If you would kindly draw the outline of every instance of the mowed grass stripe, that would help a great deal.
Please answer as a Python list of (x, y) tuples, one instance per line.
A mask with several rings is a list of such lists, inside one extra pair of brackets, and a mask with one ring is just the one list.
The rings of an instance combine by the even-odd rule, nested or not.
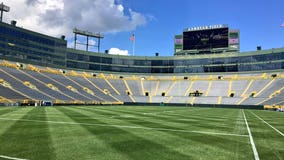
[[(68, 121), (77, 125), (60, 124), (56, 123), (49, 123), (49, 127), (52, 134), (51, 135), (56, 154), (56, 159), (62, 160), (79, 159), (127, 159), (127, 157), (117, 153), (117, 151), (110, 146), (91, 132), (81, 125), (76, 123), (77, 122), (67, 116), (61, 111), (56, 108), (50, 108), (48, 113), (55, 113), (61, 116), (63, 118), (57, 117), (48, 117), (48, 121)], [(82, 119), (87, 119), (85, 116), (73, 116), (72, 117), (80, 118), (85, 117)]]
[[(110, 117), (114, 117), (114, 120), (110, 119), (111, 121), (115, 121), (124, 120), (119, 123), (127, 122), (125, 123), (129, 122), (133, 124), (147, 128), (163, 128), (175, 130), (183, 130), (185, 129), (184, 126), (180, 126), (181, 124), (176, 123), (173, 125), (174, 124), (170, 124), (170, 120), (172, 120), (172, 117), (158, 117), (154, 115), (149, 115), (151, 114), (144, 115), (138, 112), (129, 111), (131, 112), (129, 112), (123, 108), (120, 108), (120, 110), (117, 106), (114, 111), (107, 109), (107, 110), (100, 108), (101, 109), (89, 108), (81, 108), (83, 109), (91, 111), (94, 113), (98, 113), (102, 114), (113, 115)], [(130, 116), (130, 117), (128, 116), (129, 114)]]
[[(172, 117), (176, 119), (176, 117), (186, 118), (190, 118), (195, 117), (202, 119), (201, 118), (205, 119), (218, 121), (223, 120), (228, 118), (232, 118), (230, 114), (228, 117), (228, 113), (233, 114), (234, 114), (233, 110), (227, 110), (223, 111), (220, 115), (216, 115), (216, 109), (214, 112), (214, 109), (210, 108), (198, 108), (186, 107), (185, 109), (173, 110), (160, 111), (151, 113), (152, 112), (144, 113), (148, 111), (142, 112), (134, 112), (126, 109), (125, 111), (122, 106), (121, 108), (117, 107), (116, 107), (116, 110), (120, 111), (124, 111), (130, 113), (135, 113), (143, 115), (149, 115), (153, 117), (163, 117), (167, 119), (168, 118)], [(104, 110), (109, 110), (109, 108), (104, 108)], [(143, 107), (146, 108), (151, 108), (149, 107)]]
[[(0, 118), (0, 120), (5, 121), (14, 121), (25, 122), (44, 123), (62, 124), (77, 125), (97, 126), (104, 127), (116, 127), (120, 128), (137, 129), (149, 130), (164, 131), (177, 132), (188, 133), (192, 133), (209, 134), (216, 135), (231, 136), (244, 137), (248, 137), (248, 135), (239, 134), (229, 133), (216, 132), (200, 131), (195, 131), (180, 129), (161, 128), (153, 127), (154, 128), (149, 127), (135, 126), (136, 125), (131, 126), (115, 124), (96, 123), (83, 123), (85, 122), (79, 123), (75, 122), (63, 121), (48, 121), (50, 120), (45, 121), (39, 120), (29, 119), (21, 118), (23, 119), (9, 118)], [(90, 119), (94, 120), (98, 120), (96, 119), (90, 118)], [(83, 118), (86, 120), (88, 120), (88, 118)], [(83, 120), (80, 118), (76, 118), (81, 120)]]
[[(146, 122), (150, 122), (147, 127), (166, 126), (163, 128), (170, 128), (175, 127), (172, 129), (180, 129), (197, 130), (201, 130), (211, 132), (215, 132), (234, 133), (235, 127), (235, 123), (239, 123), (236, 121), (241, 121), (243, 124), (242, 119), (238, 119), (238, 114), (239, 110), (226, 110), (226, 112), (221, 115), (213, 116), (214, 118), (208, 118), (205, 116), (198, 115), (205, 110), (205, 113), (210, 112), (211, 114), (217, 111), (210, 109), (203, 109), (202, 107), (200, 112), (198, 109), (188, 108), (182, 110), (178, 110), (175, 112), (181, 112), (177, 115), (165, 117), (151, 114), (144, 115), (143, 113), (130, 111), (126, 110), (122, 107), (120, 108), (116, 107), (114, 112), (108, 108), (104, 109), (90, 108), (84, 108), (86, 109), (95, 110), (96, 112), (101, 111), (107, 111), (114, 114), (112, 115), (117, 115), (117, 111), (119, 113), (118, 116), (113, 116), (117, 119), (123, 119), (131, 121), (135, 121), (135, 119), (138, 119), (138, 124), (140, 121), (144, 121), (146, 126)], [(238, 130), (239, 133), (242, 134), (246, 133), (245, 127), (242, 127), (242, 130)], [(126, 117), (119, 117), (119, 115), (134, 115), (134, 117), (124, 118)], [(162, 115), (166, 113), (159, 112), (159, 115)], [(152, 121), (158, 124), (157, 125), (153, 125)], [(226, 116), (231, 118), (221, 118)], [(214, 120), (215, 116), (219, 120)], [(149, 108), (148, 106), (144, 108)]]
[(8, 113), (14, 112), (14, 111), (18, 110), (18, 107), (0, 107), (0, 116), (3, 115), (7, 114)]
[[(42, 130), (49, 135), (51, 143), (47, 143), (52, 147), (52, 158), (45, 157), (44, 153), (39, 152), (38, 156), (34, 156), (32, 151), (28, 151), (24, 154), (29, 156), (15, 156), (10, 154), (0, 153), (2, 155), (27, 159), (33, 158), (40, 159), (76, 159), (147, 159), (244, 159), (253, 158), (253, 154), (246, 130), (244, 121), (241, 110), (235, 109), (197, 108), (153, 107), (89, 107), (31, 107), (23, 108), (19, 107), (3, 108), (0, 107), (0, 132), (7, 137), (7, 132), (16, 136), (28, 137), (27, 140), (20, 140), (15, 144), (4, 146), (13, 150), (13, 147), (21, 146), (29, 140), (35, 139), (32, 134), (38, 132), (40, 138), (46, 139), (39, 130)], [(283, 159), (284, 155), (284, 141), (281, 135), (273, 130), (265, 123), (251, 113), (254, 113), (279, 130), (283, 129), (283, 113), (253, 110), (249, 111), (246, 110), (246, 117), (248, 121), (260, 159)], [(172, 129), (193, 131), (197, 128), (199, 129), (195, 131), (205, 131), (207, 129), (215, 133), (231, 133), (245, 135), (244, 137), (240, 136), (229, 136), (173, 131), (165, 131), (161, 130), (145, 129), (145, 127), (154, 128)], [(173, 154), (173, 156), (165, 155), (165, 151)], [(29, 131), (31, 137), (25, 136), (29, 133), (20, 133)], [(27, 130), (20, 130), (24, 125)], [(37, 126), (47, 126), (45, 129)], [(162, 146), (161, 150), (154, 148)], [(13, 127), (16, 133), (11, 132)], [(133, 126), (141, 128), (132, 128)], [(126, 149), (122, 147), (131, 147)], [(153, 142), (147, 145), (148, 142)]]
[[(234, 137), (236, 138), (213, 135), (207, 135), (205, 139), (202, 134), (194, 134), (194, 135), (187, 133), (187, 134), (175, 132), (170, 132), (170, 135), (167, 131), (166, 133), (154, 131), (153, 133), (149, 132), (151, 133), (149, 137), (153, 137), (153, 135), (158, 135), (158, 137), (162, 136), (162, 135), (168, 139), (173, 139), (173, 135), (175, 137), (180, 137), (179, 139), (173, 141), (175, 142), (171, 142), (164, 144), (170, 146), (172, 145), (177, 141), (180, 141), (187, 145), (188, 144), (189, 145), (185, 147), (189, 151), (185, 151), (185, 153), (192, 153), (190, 154), (197, 156), (197, 155), (200, 157), (195, 157), (195, 159), (208, 159), (213, 156), (218, 157), (228, 157), (234, 158), (239, 157), (245, 158), (247, 155), (251, 154), (249, 151), (249, 144), (245, 138), (239, 139), (238, 137)], [(91, 110), (91, 112), (96, 113), (101, 113), (95, 108), (91, 108), (89, 109), (85, 108), (81, 108), (79, 109)], [(203, 156), (200, 156), (199, 153), (203, 153)], [(172, 148), (177, 148), (180, 146), (175, 146)], [(236, 151), (240, 151), (238, 152), (236, 154)], [(121, 113), (117, 113), (115, 114), (119, 114)], [(75, 110), (74, 108), (71, 109)], [(153, 139), (156, 140), (156, 138)], [(208, 143), (211, 142), (213, 143)], [(190, 146), (192, 147), (187, 147)]]
[[(232, 147), (236, 149), (234, 151), (235, 157), (242, 157), (238, 155), (240, 155), (240, 153), (245, 153), (245, 151), (240, 152), (238, 152), (244, 148), (241, 144), (242, 143), (238, 143), (241, 141), (239, 141), (234, 143), (232, 143), (234, 144), (230, 143), (227, 144), (233, 144), (231, 145), (226, 147), (228, 148)], [(240, 125), (242, 126), (241, 129), (237, 129), (238, 131), (241, 130), (243, 131), (245, 128), (244, 124), (242, 119), (241, 119), (242, 121), (241, 122), (238, 120), (238, 126)], [(126, 112), (120, 112), (120, 114), (131, 114), (131, 112), (127, 112), (128, 110), (125, 111), (123, 107), (122, 110)], [(240, 110), (238, 110), (236, 111), (240, 113), (235, 119), (240, 119), (241, 116), (242, 118), (242, 114), (241, 114)], [(187, 139), (191, 137), (186, 137), (185, 134), (183, 134), (181, 135)], [(142, 118), (142, 120), (146, 120), (151, 119), (147, 118)], [(214, 145), (217, 149), (219, 147), (217, 146), (215, 142)], [(220, 141), (220, 139), (216, 139), (215, 141)], [(159, 118), (155, 115), (152, 116), (157, 118)], [(170, 117), (173, 118), (179, 118), (177, 117)], [(133, 119), (133, 117), (132, 117), (128, 119)], [(249, 144), (246, 144), (246, 146), (249, 146)], [(212, 127), (210, 128), (214, 128), (214, 126), (211, 126)], [(230, 110), (231, 112), (235, 110)], [(155, 121), (157, 121), (152, 119), (151, 120)], [(182, 111), (180, 110), (176, 112)], [(140, 114), (142, 113), (138, 113), (138, 115)], [(136, 117), (140, 117), (142, 116), (138, 116)], [(210, 126), (206, 126), (209, 128)], [(93, 109), (96, 110), (97, 112), (97, 109)], [(163, 124), (166, 123), (165, 121)], [(222, 141), (224, 142), (227, 140)], [(160, 112), (158, 113), (163, 113), (161, 112)], [(188, 114), (188, 112), (185, 113)], [(205, 152), (203, 151), (202, 151), (200, 152)], [(117, 107), (116, 110), (117, 112)], [(140, 121), (139, 124), (141, 123)], [(190, 109), (192, 109), (191, 107)], [(197, 111), (196, 109), (195, 111)], [(200, 117), (202, 117), (201, 115)], [(197, 139), (196, 137), (195, 139)], [(248, 151), (247, 149), (246, 151)], [(151, 117), (151, 114), (150, 115)], [(132, 120), (131, 121), (132, 123)]]
[[(26, 159), (54, 159), (54, 154), (51, 141), (50, 139), (50, 135), (46, 121), (46, 117), (43, 116), (38, 118), (32, 117), (38, 113), (44, 115), (44, 109), (34, 108), (29, 108), (28, 112), (21, 118), (20, 118), (3, 133), (0, 138), (1, 146), (0, 150), (0, 154), (13, 157), (20, 157)], [(42, 121), (46, 123), (25, 122), (21, 119), (33, 119)]]
[[(7, 116), (12, 116), (16, 113), (20, 112), (22, 113), (21, 115), (17, 115), (17, 118), (22, 118), (28, 112), (32, 109), (31, 108), (27, 108), (9, 107), (10, 108), (5, 107), (5, 109), (3, 108), (0, 109), (0, 117)], [(3, 134), (7, 132), (7, 130), (11, 129), (17, 121), (0, 121), (0, 137), (4, 139), (5, 135), (3, 135)], [(7, 156), (2, 154), (9, 154), (7, 153), (3, 153), (3, 152), (0, 148), (0, 159), (16, 159), (16, 157), (11, 157), (11, 155)], [(2, 142), (0, 140), (1, 146), (2, 147), (10, 147), (8, 146), (4, 146), (5, 144), (4, 142), (2, 146)], [(6, 137), (7, 138), (9, 138), (10, 137)], [(8, 109), (8, 113), (7, 111)], [(18, 157), (17, 159), (19, 159)], [(5, 111), (7, 112), (4, 112)]]
[[(94, 113), (97, 113), (110, 115), (112, 116), (110, 117), (114, 119), (109, 119), (113, 121), (123, 120), (122, 122), (130, 123), (139, 125), (145, 127), (151, 127), (149, 128), (157, 127), (173, 129), (188, 129), (183, 126), (186, 125), (179, 122), (181, 121), (175, 121), (175, 118), (171, 117), (159, 117), (154, 115), (148, 114), (145, 115), (138, 112), (128, 112), (127, 110), (123, 110), (123, 108), (119, 109), (118, 111), (117, 107), (114, 111), (107, 109), (87, 108), (81, 108), (87, 110), (88, 110)], [(172, 124), (170, 124), (170, 122), (175, 122)]]
[(110, 106), (112, 107), (95, 107), (98, 108), (106, 110), (111, 110), (115, 111), (116, 110), (120, 110), (122, 108), (129, 111), (142, 113), (146, 112), (151, 113), (156, 113), (169, 112), (183, 110), (188, 109), (184, 107), (164, 107), (154, 106), (156, 107), (149, 106), (151, 107), (147, 106), (114, 106), (116, 107)]
[[(249, 135), (238, 134), (230, 133), (214, 132), (204, 131), (188, 130), (190, 129), (175, 126), (167, 125), (166, 126), (167, 122), (165, 121), (161, 123), (156, 123), (157, 119), (145, 120), (145, 118), (137, 118), (135, 115), (134, 117), (118, 119), (109, 119), (111, 120), (110, 123), (104, 121), (104, 123), (105, 123), (109, 124), (105, 126), (112, 126), (124, 128), (135, 129), (153, 130), (160, 131), (180, 132), (188, 133), (192, 133), (209, 134), (215, 135), (234, 136), (246, 137)], [(102, 114), (106, 113), (114, 115), (119, 115), (125, 112), (120, 112), (116, 113), (108, 111), (109, 112), (101, 112), (101, 111), (96, 109), (96, 110), (84, 108), (80, 108), (80, 109), (88, 111), (94, 113), (92, 114), (96, 114), (101, 113)], [(74, 109), (76, 108), (71, 108)]]
[(257, 111), (251, 111), (260, 117), (268, 123), (274, 127), (281, 132), (284, 133), (284, 112), (267, 111), (259, 111), (255, 110)]
[[(234, 133), (235, 128), (235, 124), (240, 122), (241, 120), (239, 116), (238, 118), (238, 114), (239, 110), (234, 110), (222, 109), (222, 112), (219, 112), (211, 108), (209, 109), (201, 109), (200, 111), (187, 114), (189, 113), (185, 112), (181, 115), (177, 114), (176, 117), (181, 117), (184, 119), (191, 119), (195, 121), (191, 124), (191, 125), (200, 127), (204, 129), (210, 129), (217, 132), (219, 131)], [(246, 133), (243, 129), (241, 134)]]
[[(229, 117), (232, 120), (232, 116), (227, 113), (234, 114), (231, 109), (222, 112), (220, 115), (216, 115), (216, 108), (214, 112), (211, 112), (215, 109), (209, 108), (198, 108), (186, 107), (182, 107), (185, 109), (180, 109), (168, 110), (171, 108), (176, 108), (174, 107), (144, 107), (145, 111), (141, 110), (137, 111), (133, 111), (129, 108), (121, 107), (115, 107), (114, 109), (109, 107), (99, 107), (100, 110), (119, 111), (123, 111), (129, 113), (129, 114), (134, 113), (141, 114), (141, 116), (145, 116), (148, 115), (151, 117), (161, 117), (165, 119), (180, 119), (185, 118), (183, 119), (189, 118), (193, 118), (211, 121), (217, 121), (215, 122), (223, 121), (227, 121)], [(160, 109), (156, 112), (151, 112), (147, 111), (147, 109), (151, 110), (151, 108), (156, 108)], [(165, 111), (160, 111), (161, 109), (165, 109)], [(211, 116), (206, 114), (211, 113)], [(135, 108), (141, 108), (139, 107), (132, 107)], [(175, 107), (178, 108), (180, 107)]]
[(271, 125), (267, 122), (254, 113), (253, 112), (249, 112), (251, 113), (264, 123), (266, 124), (278, 133), (282, 136), (284, 136), (284, 133), (283, 133), (276, 128)]
[[(167, 146), (161, 145), (137, 135), (130, 131), (125, 130), (121, 128), (115, 127), (96, 127), (88, 125), (81, 125), (99, 138), (116, 150), (121, 154), (128, 157), (127, 159), (165, 159), (192, 159), (188, 155), (182, 154), (173, 150), (168, 149)], [(78, 123), (86, 122), (86, 120), (82, 121), (82, 120), (72, 116), (77, 115), (89, 117), (81, 112), (81, 113), (70, 108), (63, 108), (56, 108), (61, 111), (72, 119)], [(101, 124), (105, 124), (97, 119), (90, 119), (91, 122)], [(139, 133), (142, 134), (144, 133)]]
[[(141, 118), (142, 120), (144, 119), (148, 121), (152, 121), (159, 122), (163, 124), (170, 124), (170, 126), (174, 126), (176, 127), (180, 125), (183, 130), (186, 126), (187, 128), (192, 130), (194, 126), (195, 128), (193, 129), (199, 129), (212, 131), (212, 129), (216, 130), (217, 133), (219, 128), (222, 131), (228, 132), (228, 127), (230, 131), (231, 130), (235, 129), (233, 128), (236, 118), (232, 117), (234, 113), (236, 117), (237, 115), (238, 110), (234, 111), (235, 110), (230, 110), (230, 119), (226, 118), (218, 118), (220, 119), (216, 121), (215, 122), (213, 117), (209, 119), (205, 116), (197, 116), (194, 114), (199, 113), (197, 114), (204, 113), (202, 111), (206, 110), (205, 114), (206, 113), (210, 111), (215, 111), (213, 110), (205, 109), (201, 108), (195, 109), (189, 108), (185, 108), (188, 110), (182, 110), (185, 112), (178, 115), (167, 117), (160, 117), (156, 115), (148, 114), (143, 116), (148, 118)], [(123, 112), (120, 114), (132, 114), (127, 111), (129, 110), (123, 110), (123, 107), (122, 109), (118, 111)], [(142, 114), (140, 113), (136, 113), (135, 117), (140, 118), (139, 114)], [(217, 116), (215, 117), (224, 117), (224, 112), (223, 115)], [(194, 112), (197, 111), (200, 109), (202, 110), (199, 112)], [(219, 124), (221, 120), (223, 123)], [(243, 133), (245, 133), (245, 130), (243, 130)], [(130, 120), (134, 118), (130, 118), (129, 118)], [(188, 115), (186, 116), (183, 115)]]
[[(31, 110), (31, 108), (24, 109), (14, 108), (8, 108), (10, 109), (0, 110), (0, 118), (3, 117), (10, 117), (12, 116), (16, 118), (20, 119), (25, 115), (26, 115), (27, 112)], [(4, 133), (6, 130), (7, 129), (11, 127), (15, 122), (16, 121), (8, 121), (10, 122), (4, 121), (0, 121), (0, 135)], [(22, 114), (15, 116), (14, 115), (15, 113), (19, 113), (20, 111)]]
[[(283, 136), (280, 135), (269, 127), (267, 127), (267, 125), (261, 121), (251, 113), (250, 112), (246, 112), (247, 118), (249, 121), (251, 130), (254, 140), (255, 144), (257, 147), (258, 152), (260, 160), (261, 159), (267, 159), (271, 160), (276, 159), (282, 160), (284, 156), (284, 140)], [(271, 116), (272, 118), (273, 116), (271, 115), (277, 114), (277, 112), (270, 112)], [(251, 111), (254, 112), (261, 113), (266, 111), (258, 112), (260, 111)], [(274, 118), (270, 119), (273, 120), (273, 119)], [(282, 123), (283, 125), (283, 120)]]
[(171, 117), (158, 117), (150, 114), (144, 115), (138, 112), (129, 112), (123, 108), (120, 108), (120, 110), (117, 109), (113, 111), (108, 109), (107, 110), (94, 108), (81, 108), (92, 112), (94, 113), (98, 113), (102, 114), (111, 115), (110, 119), (108, 120), (112, 121), (116, 121), (123, 120), (122, 122), (124, 122), (128, 123), (128, 122), (132, 123), (136, 122), (140, 123), (137, 125), (143, 125), (143, 127), (152, 127), (150, 128), (157, 127), (173, 129), (186, 129), (182, 126), (177, 126), (181, 124), (169, 125), (166, 124), (173, 118)]

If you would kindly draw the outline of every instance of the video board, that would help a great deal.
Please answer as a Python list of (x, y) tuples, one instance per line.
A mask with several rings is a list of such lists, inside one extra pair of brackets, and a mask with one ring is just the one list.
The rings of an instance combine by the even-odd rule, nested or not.
[(223, 48), (227, 48), (229, 45), (229, 41), (228, 37), (229, 33), (229, 28), (227, 27), (223, 27), (225, 28), (217, 28), (211, 29), (199, 30), (187, 31), (183, 32), (183, 50), (201, 50), (206, 49)]

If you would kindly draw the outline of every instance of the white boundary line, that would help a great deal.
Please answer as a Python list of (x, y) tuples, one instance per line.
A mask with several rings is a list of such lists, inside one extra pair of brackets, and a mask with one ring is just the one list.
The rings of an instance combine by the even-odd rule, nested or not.
[(4, 118), (0, 118), (0, 120), (18, 121), (27, 122), (31, 122), (46, 123), (61, 124), (78, 125), (96, 126), (109, 127), (125, 128), (132, 129), (141, 129), (148, 130), (165, 131), (177, 132), (190, 133), (195, 133), (206, 134), (217, 135), (230, 136), (247, 137), (249, 136), (247, 135), (230, 133), (207, 132), (208, 131), (194, 131), (179, 129), (160, 128), (143, 127), (139, 126), (135, 126), (119, 125), (106, 124), (92, 123), (82, 123), (72, 122), (54, 121), (43, 121), (39, 120), (21, 119), (16, 119)]
[(274, 127), (264, 120), (254, 113), (250, 111), (253, 115), (269, 126), (281, 135), (284, 136), (284, 134), (280, 131)]
[(250, 142), (252, 147), (255, 159), (255, 160), (259, 160), (259, 156), (254, 142), (250, 129), (248, 123), (244, 112), (242, 108), (242, 110), (243, 116), (246, 124), (248, 133), (249, 133)]
[(29, 159), (24, 159), (13, 157), (6, 156), (4, 155), (0, 155), (0, 158), (8, 159), (15, 160), (27, 160)]

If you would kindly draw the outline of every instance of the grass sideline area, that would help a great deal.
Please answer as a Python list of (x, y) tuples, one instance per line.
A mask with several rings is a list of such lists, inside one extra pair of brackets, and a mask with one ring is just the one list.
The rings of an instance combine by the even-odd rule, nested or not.
[(201, 160), (216, 159), (220, 160), (235, 159), (241, 159), (245, 160), (258, 158), (263, 160), (284, 159), (284, 113), (278, 112), (259, 110), (225, 109), (217, 108), (179, 107), (152, 107), (122, 106), (74, 106), (62, 107), (0, 107), (0, 159), (33, 160), (46, 160), (50, 159), (67, 160), (76, 159), (105, 160), (164, 160), (168, 159), (173, 160), (182, 160), (197, 159)]

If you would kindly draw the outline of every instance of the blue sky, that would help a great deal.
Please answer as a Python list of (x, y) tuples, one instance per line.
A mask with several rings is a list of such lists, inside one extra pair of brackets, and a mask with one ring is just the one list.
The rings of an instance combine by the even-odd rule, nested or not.
[(182, 33), (183, 29), (188, 27), (221, 24), (228, 24), (231, 29), (240, 29), (240, 43), (241, 51), (249, 51), (256, 50), (256, 46), (260, 46), (264, 49), (284, 47), (284, 27), (279, 26), (284, 22), (284, 0), (241, 0), (237, 1), (229, 0), (171, 0), (173, 1), (165, 0), (123, 0), (119, 2), (126, 8), (129, 8), (148, 16), (146, 24), (139, 26), (133, 31), (106, 34), (102, 42), (102, 50), (114, 47), (127, 50), (132, 54), (132, 45), (129, 38), (133, 32), (136, 38), (135, 49), (135, 55), (142, 56), (154, 56), (155, 52), (159, 52), (161, 56), (168, 56), (173, 55), (174, 47), (173, 41), (174, 35)]
[[(45, 34), (58, 37), (62, 35), (66, 35), (70, 48), (73, 44), (74, 40), (72, 31), (74, 27), (87, 31), (104, 33), (105, 37), (101, 42), (101, 51), (108, 50), (112, 48), (129, 51), (127, 52), (132, 55), (132, 43), (129, 38), (133, 34), (135, 34), (135, 55), (140, 56), (154, 56), (157, 51), (162, 56), (172, 56), (174, 52), (174, 35), (182, 33), (183, 29), (190, 27), (221, 24), (228, 24), (231, 29), (240, 29), (240, 47), (241, 51), (251, 51), (256, 50), (256, 46), (262, 46), (263, 49), (277, 48), (284, 47), (284, 27), (280, 27), (284, 22), (284, 0), (81, 0), (3, 0), (3, 3), (11, 7), (10, 13), (4, 13), (4, 21), (9, 22), (12, 20), (17, 20), (17, 25), (25, 28)], [(84, 39), (79, 40), (84, 42)]]

